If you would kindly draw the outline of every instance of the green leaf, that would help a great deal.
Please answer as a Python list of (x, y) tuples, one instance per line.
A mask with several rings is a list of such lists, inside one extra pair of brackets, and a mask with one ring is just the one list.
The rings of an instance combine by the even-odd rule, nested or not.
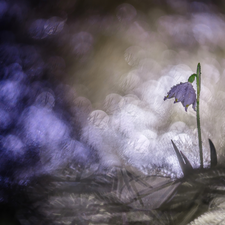
[(188, 79), (188, 82), (193, 83), (193, 81), (195, 80), (195, 76), (196, 77), (198, 76), (196, 74), (192, 74)]

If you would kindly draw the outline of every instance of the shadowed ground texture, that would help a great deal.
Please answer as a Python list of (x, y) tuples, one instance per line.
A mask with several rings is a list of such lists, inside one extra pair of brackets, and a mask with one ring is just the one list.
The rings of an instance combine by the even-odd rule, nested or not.
[[(73, 0), (56, 1), (0, 0), (0, 209), (0, 224), (58, 224), (123, 224), (225, 224), (224, 176), (225, 120), (223, 115), (225, 107), (225, 54), (225, 28), (224, 3), (220, 1), (149, 1), (145, 0), (115, 1), (95, 0), (91, 1)], [(187, 82), (189, 76), (195, 73), (197, 62), (201, 62), (202, 72), (200, 110), (201, 120), (204, 169), (200, 170), (196, 120), (196, 112), (190, 107), (185, 111), (182, 104), (173, 104), (173, 100), (163, 101), (171, 87), (181, 82)], [(208, 137), (212, 142), (209, 146)]]

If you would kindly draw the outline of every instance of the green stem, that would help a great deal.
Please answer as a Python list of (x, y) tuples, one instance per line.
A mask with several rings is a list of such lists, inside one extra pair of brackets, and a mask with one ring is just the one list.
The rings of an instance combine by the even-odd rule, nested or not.
[(197, 121), (198, 135), (199, 145), (200, 161), (200, 168), (203, 168), (203, 155), (202, 146), (201, 131), (200, 120), (200, 116), (199, 103), (200, 97), (201, 81), (201, 67), (200, 63), (198, 63), (197, 68), (197, 75), (196, 79), (197, 83), (197, 113), (196, 111), (197, 117)]

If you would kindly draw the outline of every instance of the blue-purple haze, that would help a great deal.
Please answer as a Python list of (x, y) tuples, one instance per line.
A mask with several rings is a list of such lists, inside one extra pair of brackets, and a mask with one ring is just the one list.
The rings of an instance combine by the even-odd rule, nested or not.
[[(202, 66), (202, 82), (201, 107), (204, 157), (205, 167), (209, 162), (207, 138), (212, 138), (221, 156), (225, 144), (224, 139), (225, 120), (222, 116), (224, 109), (225, 88), (223, 84), (225, 59), (221, 52), (225, 51), (225, 23), (224, 14), (217, 12), (216, 8), (204, 3), (183, 1), (181, 6), (178, 1), (166, 1), (166, 6), (175, 12), (168, 15), (160, 4), (153, 4), (146, 8), (137, 4), (120, 3), (112, 5), (112, 9), (103, 4), (103, 9), (99, 6), (86, 6), (78, 1), (57, 1), (53, 4), (49, 1), (0, 1), (0, 133), (0, 180), (10, 179), (14, 182), (25, 182), (35, 176), (57, 173), (59, 169), (69, 165), (82, 170), (102, 171), (115, 167), (132, 167), (145, 174), (154, 174), (156, 168), (160, 168), (160, 173), (174, 177), (183, 175), (170, 142), (171, 138), (190, 160), (194, 167), (199, 166), (195, 113), (190, 107), (187, 114), (180, 105), (173, 106), (169, 101), (164, 102), (163, 98), (171, 87), (179, 82), (186, 82), (199, 61)], [(0, 195), (0, 200), (5, 198)]]

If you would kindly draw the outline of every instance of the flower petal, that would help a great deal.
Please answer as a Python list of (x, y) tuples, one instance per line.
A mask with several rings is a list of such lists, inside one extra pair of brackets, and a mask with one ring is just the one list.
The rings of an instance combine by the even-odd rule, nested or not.
[(169, 99), (175, 97), (175, 99), (174, 103), (181, 102), (184, 107), (185, 107), (185, 111), (187, 111), (188, 106), (192, 104), (193, 109), (196, 111), (195, 109), (196, 105), (196, 94), (194, 89), (191, 83), (187, 82), (183, 83), (181, 83), (177, 85), (172, 87), (170, 91), (169, 91), (167, 96), (164, 97), (164, 100)]

